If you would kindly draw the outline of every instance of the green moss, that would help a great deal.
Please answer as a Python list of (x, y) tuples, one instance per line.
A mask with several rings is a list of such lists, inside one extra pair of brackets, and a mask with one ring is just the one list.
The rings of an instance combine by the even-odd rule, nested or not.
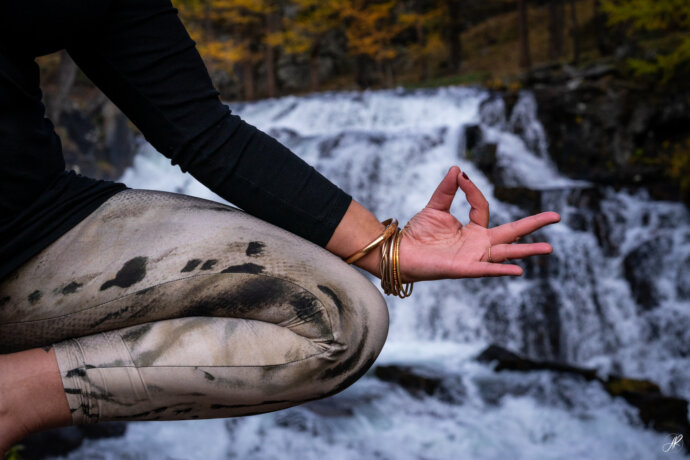
[(686, 141), (675, 146), (667, 165), (667, 172), (669, 176), (680, 184), (681, 192), (685, 200), (690, 202), (690, 137)]
[(486, 81), (490, 76), (490, 72), (475, 72), (473, 73), (450, 75), (429, 79), (425, 81), (408, 83), (403, 86), (408, 89), (427, 88), (458, 85), (465, 85), (480, 84)]
[(624, 393), (632, 392), (641, 393), (659, 393), (660, 391), (659, 387), (654, 383), (646, 380), (641, 380), (625, 378), (611, 378), (604, 384), (607, 391), (614, 396), (619, 396)]
[(19, 444), (16, 445), (7, 450), (4, 455), (4, 460), (23, 460), (22, 456), (20, 455), (19, 451), (23, 450), (23, 446)]

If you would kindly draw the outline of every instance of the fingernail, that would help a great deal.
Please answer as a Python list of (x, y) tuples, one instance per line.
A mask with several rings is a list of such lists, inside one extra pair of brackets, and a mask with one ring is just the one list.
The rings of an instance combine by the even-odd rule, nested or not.
[(462, 175), (464, 179), (469, 180), (469, 179), (465, 172), (462, 172)]

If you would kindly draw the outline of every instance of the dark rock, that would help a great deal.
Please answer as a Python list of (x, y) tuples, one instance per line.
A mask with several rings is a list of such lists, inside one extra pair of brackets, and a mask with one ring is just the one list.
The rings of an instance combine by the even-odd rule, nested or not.
[(542, 194), (541, 190), (535, 190), (524, 187), (514, 187), (496, 186), (494, 189), (494, 196), (499, 200), (508, 203), (515, 204), (530, 214), (534, 214), (541, 212)]
[(394, 383), (400, 386), (414, 396), (419, 397), (424, 395), (437, 397), (444, 402), (453, 403), (459, 403), (464, 399), (465, 393), (465, 389), (460, 378), (456, 376), (448, 376), (434, 370), (422, 367), (414, 367), (395, 365), (389, 365), (385, 366), (377, 366), (374, 370), (374, 375), (381, 380)]
[(122, 422), (106, 422), (97, 424), (87, 425), (72, 426), (50, 430), (30, 435), (22, 440), (19, 444), (23, 448), (18, 452), (23, 460), (36, 460), (51, 456), (62, 456), (79, 448), (85, 439), (96, 439), (118, 437), (125, 435), (127, 427), (126, 423)]
[(547, 68), (536, 71), (526, 81), (528, 86), (532, 85), (538, 108), (538, 116), (545, 130), (549, 146), (549, 153), (561, 172), (574, 178), (590, 180), (602, 184), (620, 186), (645, 186), (655, 199), (681, 200), (680, 188), (678, 180), (669, 180), (662, 161), (668, 153), (669, 146), (681, 143), (687, 138), (687, 127), (690, 123), (690, 92), (664, 92), (632, 87), (627, 81), (618, 79), (616, 69), (604, 62), (585, 69)]
[(93, 439), (110, 438), (124, 436), (125, 432), (126, 434), (127, 426), (125, 422), (108, 422), (104, 423), (81, 425), (79, 427), (86, 439)]
[(658, 386), (653, 382), (645, 380), (630, 379), (616, 376), (611, 376), (604, 382), (604, 386), (611, 395), (623, 397), (629, 403), (639, 409), (639, 415), (644, 424), (651, 427), (657, 431), (683, 434), (686, 439), (690, 433), (690, 423), (688, 423), (688, 401), (681, 398), (666, 396), (662, 394)]
[(472, 150), (482, 143), (483, 139), (481, 128), (479, 125), (467, 125), (465, 128), (465, 146), (466, 150)]
[[(595, 369), (583, 368), (553, 361), (538, 361), (523, 357), (501, 346), (492, 344), (480, 353), (476, 359), (481, 362), (496, 362), (495, 371), (510, 370), (517, 371), (548, 370), (582, 376), (588, 381), (595, 380), (601, 383), (606, 391), (612, 396), (624, 398), (627, 402), (638, 409), (640, 418), (645, 424), (657, 431), (683, 435), (687, 439), (690, 434), (690, 423), (688, 419), (688, 401), (681, 398), (663, 395), (658, 385), (648, 380), (632, 379), (619, 376), (609, 376), (605, 379), (598, 376)], [(497, 395), (493, 395), (494, 399), (501, 398)], [(686, 450), (690, 451), (690, 447), (686, 445)]]
[(469, 125), (465, 127), (464, 138), (465, 142), (464, 149), (459, 149), (464, 152), (465, 157), (471, 161), (494, 183), (502, 183), (500, 169), (497, 165), (497, 145), (494, 143), (485, 143), (481, 128), (477, 125)]
[(614, 66), (607, 64), (602, 63), (600, 64), (596, 64), (590, 67), (585, 69), (582, 73), (583, 77), (589, 79), (597, 79), (609, 75), (613, 75), (617, 74), (617, 70)]
[(553, 361), (541, 361), (525, 358), (505, 348), (498, 345), (492, 344), (480, 353), (476, 359), (480, 362), (496, 362), (495, 371), (510, 370), (520, 371), (547, 370), (561, 372), (578, 375), (588, 380), (598, 379), (596, 369), (592, 369), (573, 366), (564, 363)]
[(623, 260), (624, 275), (630, 286), (634, 299), (645, 310), (656, 308), (666, 295), (657, 285), (658, 279), (664, 267), (664, 259), (672, 247), (672, 239), (667, 236), (661, 236), (645, 242), (627, 254)]
[(561, 343), (561, 321), (559, 309), (560, 302), (557, 294), (547, 281), (543, 280), (524, 291), (522, 295), (522, 301), (519, 307), (519, 326), (522, 331), (524, 351), (534, 356), (539, 356), (549, 359), (557, 359), (562, 356)]
[(677, 272), (676, 281), (676, 286), (677, 296), (682, 300), (690, 300), (690, 257), (687, 257), (679, 267)]

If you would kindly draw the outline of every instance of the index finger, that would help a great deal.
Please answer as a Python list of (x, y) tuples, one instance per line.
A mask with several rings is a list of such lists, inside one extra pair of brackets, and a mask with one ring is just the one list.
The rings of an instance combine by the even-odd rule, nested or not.
[(489, 229), (489, 236), (492, 245), (509, 243), (513, 243), (519, 238), (535, 231), (547, 225), (560, 222), (560, 214), (553, 212), (544, 212)]
[(463, 171), (458, 177), (458, 185), (465, 195), (468, 203), (470, 204), (471, 208), (469, 215), (470, 221), (485, 228), (488, 227), (490, 214), (489, 211), (489, 204), (483, 194)]

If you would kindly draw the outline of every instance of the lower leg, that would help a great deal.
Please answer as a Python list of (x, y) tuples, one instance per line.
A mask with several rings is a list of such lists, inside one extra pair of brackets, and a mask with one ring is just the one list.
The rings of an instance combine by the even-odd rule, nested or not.
[(9, 447), (31, 433), (51, 428), (70, 425), (72, 422), (53, 347), (47, 350), (38, 348), (0, 356), (0, 454), (4, 453)]

